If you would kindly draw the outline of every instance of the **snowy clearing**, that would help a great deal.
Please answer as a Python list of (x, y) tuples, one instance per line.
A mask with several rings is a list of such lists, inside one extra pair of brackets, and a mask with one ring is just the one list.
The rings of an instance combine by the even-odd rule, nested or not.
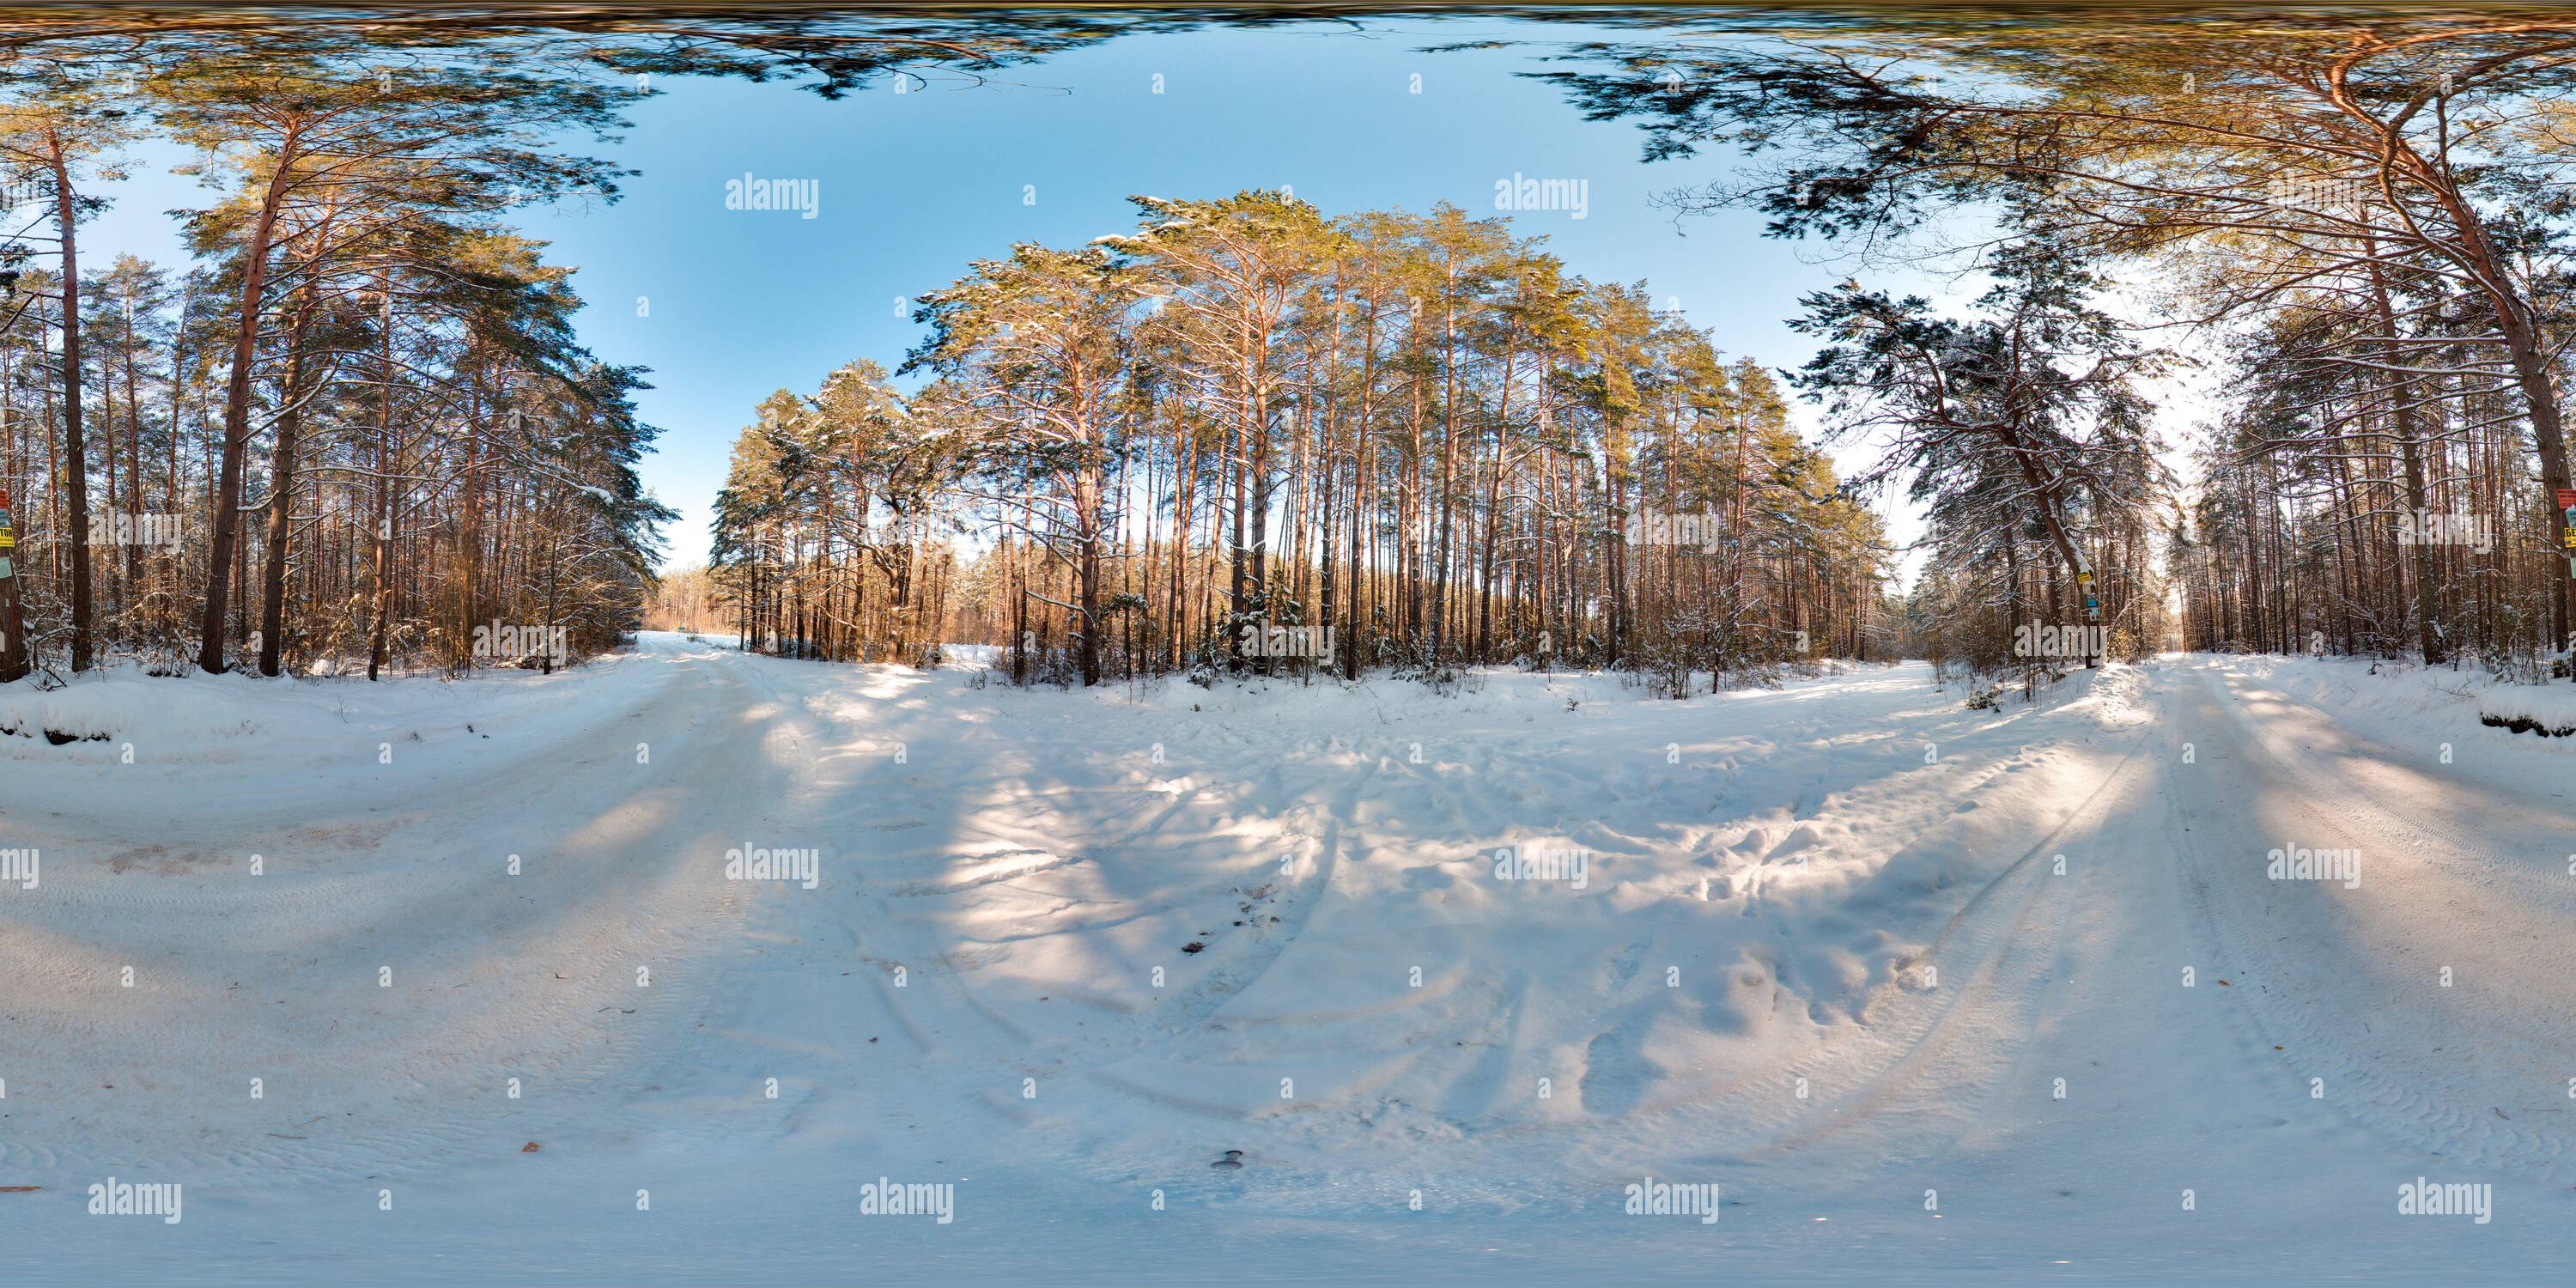
[[(58, 693), (0, 692), (1, 851), (35, 851), (31, 880), (0, 884), (0, 1182), (11, 1276), (141, 1274), (206, 1281), (528, 1279), (636, 1282), (1647, 1277), (1725, 1272), (1970, 1280), (2279, 1279), (2331, 1258), (2363, 1275), (2555, 1281), (2576, 1182), (2576, 1018), (2567, 1001), (2576, 906), (2576, 743), (2487, 727), (2467, 677), (2337, 662), (2191, 656), (2105, 670), (1981, 713), (1915, 663), (1676, 704), (1599, 677), (1482, 672), (1450, 699), (1400, 684), (1012, 692), (967, 671), (800, 664), (652, 634), (638, 650), (560, 675), (318, 682), (92, 677)], [(179, 1183), (184, 1219), (91, 1217), (90, 1185)], [(2486, 1214), (2397, 1219), (2401, 1184), (2488, 1186)], [(1626, 1214), (1628, 1185), (1718, 1186), (1720, 1216)], [(949, 1219), (859, 1216), (863, 1185), (945, 1190)]]

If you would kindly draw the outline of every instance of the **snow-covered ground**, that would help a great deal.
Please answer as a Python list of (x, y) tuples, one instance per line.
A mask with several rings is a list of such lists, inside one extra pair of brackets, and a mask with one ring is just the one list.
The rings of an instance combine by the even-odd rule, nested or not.
[[(0, 883), (0, 1188), (0, 1279), (721, 1282), (1803, 1279), (2168, 1281), (2363, 1278), (2562, 1282), (2576, 1206), (2576, 744), (2482, 725), (2501, 695), (2459, 676), (2341, 662), (2191, 657), (2105, 670), (1981, 713), (1914, 664), (1672, 703), (1601, 677), (1482, 672), (1452, 698), (1400, 683), (1011, 691), (972, 672), (793, 663), (657, 634), (636, 651), (556, 676), (301, 682), (119, 676), (1, 694), (0, 863), (34, 849), (34, 880)], [(92, 1184), (180, 1184), (183, 1218), (90, 1215)], [(2485, 1199), (2486, 1215), (2401, 1215), (2400, 1187), (2420, 1179)], [(1722, 1195), (1718, 1218), (1627, 1212), (1630, 1185), (1687, 1197)], [(940, 1197), (949, 1217), (873, 1215), (872, 1182)], [(785, 880), (728, 872), (728, 851), (768, 852)]]

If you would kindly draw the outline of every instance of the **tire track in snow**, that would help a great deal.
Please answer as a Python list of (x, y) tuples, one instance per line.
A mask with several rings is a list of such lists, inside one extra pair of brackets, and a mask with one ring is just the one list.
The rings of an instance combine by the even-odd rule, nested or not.
[[(2562, 1037), (2572, 1028), (2564, 1001), (2568, 894), (2487, 848), (2475, 832), (2437, 838), (2392, 805), (2403, 793), (2375, 794), (2315, 765), (2316, 753), (2244, 719), (2219, 673), (2202, 670), (2193, 691), (2195, 726), (2219, 733), (2212, 750), (2234, 767), (2209, 784), (2219, 803), (2180, 811), (2191, 830), (2177, 833), (2198, 931), (2231, 977), (2230, 1000), (2250, 1024), (2256, 1050), (2276, 1046), (2284, 1091), (2306, 1096), (2309, 1078), (2324, 1078), (2326, 1104), (2384, 1140), (2474, 1166), (2565, 1180), (2572, 1169)], [(2361, 886), (2263, 879), (2265, 844), (2328, 848), (2335, 841), (2359, 842)], [(2338, 727), (2338, 750), (2387, 765), (2405, 758)], [(2458, 966), (2460, 993), (2440, 989), (2436, 971)], [(2291, 704), (2290, 718), (2331, 724), (2324, 713)], [(2479, 788), (2463, 775), (2442, 789), (2474, 794)], [(2245, 825), (2260, 817), (2267, 825), (2248, 840)]]
[[(20, 1078), (12, 1133), (0, 1146), (0, 1164), (165, 1166), (226, 1186), (410, 1175), (466, 1152), (490, 1151), (516, 1120), (579, 1112), (566, 1099), (631, 1095), (650, 1063), (702, 1009), (712, 977), (685, 964), (739, 916), (736, 894), (691, 862), (696, 850), (665, 848), (666, 820), (725, 815), (721, 782), (636, 772), (621, 729), (613, 753), (580, 745), (626, 717), (577, 722), (552, 757), (556, 772), (477, 800), (452, 800), (393, 821), (326, 815), (306, 832), (392, 824), (369, 853), (331, 859), (346, 874), (318, 883), (251, 879), (159, 889), (178, 878), (149, 870), (68, 883), (62, 899), (13, 907), (0, 944), (39, 925), (83, 942), (143, 909), (181, 914), (138, 965), (138, 978), (163, 990), (97, 1004), (59, 999), (90, 1022), (49, 1049), (72, 1062), (91, 1059), (124, 1090), (163, 1088), (142, 1112), (48, 1125), (103, 1096)], [(697, 664), (644, 673), (655, 693), (690, 693), (641, 732), (668, 767), (687, 763), (689, 752), (738, 753), (760, 733), (721, 716), (705, 723), (732, 736), (709, 743), (696, 708), (721, 712), (728, 676), (700, 685)], [(525, 887), (498, 875), (498, 852), (458, 842), (503, 816), (526, 830), (505, 838), (531, 857)], [(596, 827), (642, 799), (659, 805), (642, 815), (659, 855), (634, 863), (623, 833)], [(255, 913), (302, 943), (285, 960), (241, 961), (232, 945), (277, 939), (241, 919)], [(113, 1018), (134, 1000), (183, 1009), (166, 1024)], [(615, 989), (639, 962), (656, 969), (653, 993)], [(599, 1021), (601, 995), (634, 1002), (632, 1022)], [(267, 1082), (267, 1099), (248, 1109), (233, 1070)], [(261, 996), (209, 1010), (235, 975)], [(270, 1130), (302, 1115), (301, 1106), (341, 1111), (301, 1128)], [(498, 771), (421, 785), (429, 793), (493, 780)], [(514, 1074), (530, 1084), (526, 1101), (504, 1100), (500, 1080)], [(376, 963), (393, 966), (398, 988), (377, 993)], [(404, 942), (430, 924), (466, 932)], [(574, 785), (606, 768), (616, 780), (600, 787)], [(543, 962), (561, 962), (573, 976), (543, 979)], [(160, 1119), (190, 1113), (192, 1128), (173, 1132)], [(551, 804), (560, 795), (611, 806)], [(690, 844), (707, 838), (683, 822)]]
[[(1919, 1155), (1933, 1155), (1996, 1089), (1988, 1076), (1961, 1070), (1992, 1070), (2030, 1040), (2032, 1015), (2044, 1000), (2046, 976), (2055, 961), (2056, 934), (2073, 908), (2074, 884), (2056, 887), (2054, 917), (2043, 923), (2034, 915), (2059, 880), (2037, 861), (2144, 787), (2127, 772), (2156, 731), (2139, 736), (2075, 807), (1951, 915), (1931, 944), (1902, 967), (1948, 962), (1947, 977), (1965, 982), (1938, 1006), (1898, 1024), (1872, 1020), (1871, 1032), (1889, 1042), (1893, 1057), (1864, 1075), (1857, 1089), (1820, 1104), (1768, 1137), (1734, 1151), (1755, 1160), (1805, 1149), (1866, 1123), (1883, 1129), (1888, 1116), (1915, 1111), (1936, 1142), (1914, 1146)], [(1874, 989), (1873, 1002), (1900, 997), (1900, 986), (1893, 980)], [(2018, 883), (2029, 886), (2016, 903), (2002, 904), (2000, 894)], [(1988, 1044), (1983, 1051), (1961, 1052), (1961, 1037)]]

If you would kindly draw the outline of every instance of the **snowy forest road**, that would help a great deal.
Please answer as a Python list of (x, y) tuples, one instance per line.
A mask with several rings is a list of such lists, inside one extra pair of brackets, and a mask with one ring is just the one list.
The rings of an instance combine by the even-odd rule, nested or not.
[(495, 717), (520, 729), (497, 746), (467, 718), (434, 746), (398, 725), (330, 722), (331, 747), (301, 739), (306, 764), (248, 761), (165, 774), (149, 737), (123, 772), (152, 788), (36, 797), (49, 807), (16, 814), (14, 835), (50, 857), (39, 897), (11, 901), (0, 944), (10, 959), (51, 964), (10, 991), (17, 1121), (0, 1148), (0, 1166), (238, 1168), (307, 1180), (403, 1174), (527, 1114), (529, 1088), (543, 1085), (554, 1123), (568, 1101), (627, 1095), (638, 1058), (671, 1046), (708, 981), (673, 964), (739, 939), (740, 890), (696, 858), (759, 829), (779, 795), (786, 762), (764, 744), (794, 734), (760, 699), (744, 669), (711, 661), (712, 650), (624, 659), (571, 705)]
[[(214, 682), (181, 712), (142, 679), (121, 701), (40, 713), (109, 741), (5, 747), (7, 842), (42, 850), (41, 885), (0, 893), (0, 1181), (75, 1195), (103, 1176), (186, 1181), (192, 1215), (167, 1238), (213, 1277), (257, 1278), (259, 1241), (278, 1237), (354, 1259), (392, 1245), (451, 1269), (537, 1239), (637, 1277), (720, 1274), (729, 1250), (797, 1248), (776, 1273), (1035, 1273), (1072, 1248), (1105, 1277), (1133, 1276), (1220, 1238), (1308, 1274), (1375, 1265), (1390, 1220), (1417, 1255), (1508, 1277), (1628, 1270), (1872, 1266), (1919, 1272), (2160, 1267), (2201, 1276), (2277, 1276), (2328, 1250), (2382, 1267), (2548, 1265), (2572, 1174), (2568, 752), (2482, 726), (2427, 681), (2405, 702), (2354, 666), (2192, 656), (2074, 677), (2035, 702), (1977, 711), (1912, 664), (1679, 703), (1647, 701), (1607, 677), (1487, 673), (1452, 697), (1389, 684), (1011, 691), (962, 672), (802, 664), (654, 634), (637, 651), (562, 675), (374, 685)], [(971, 1241), (900, 1222), (817, 1243), (875, 1178), (952, 1181)], [(1723, 1186), (1722, 1223), (1626, 1221), (1619, 1194), (1640, 1177)], [(2420, 1177), (2493, 1186), (2494, 1220), (2391, 1221), (2397, 1186)], [(113, 1268), (73, 1206), (25, 1206), (28, 1245)], [(1317, 1233), (1342, 1234), (1340, 1263), (1303, 1254)]]
[[(1904, 1176), (1969, 1245), (2029, 1243), (2015, 1221), (2044, 1210), (2056, 1252), (2077, 1264), (2166, 1265), (2179, 1275), (2337, 1254), (2379, 1268), (2456, 1259), (2513, 1274), (2513, 1243), (2545, 1265), (2539, 1241), (2567, 1207), (2576, 1044), (2568, 944), (2576, 926), (2576, 842), (2565, 753), (2474, 726), (2447, 730), (2373, 708), (2342, 675), (2289, 685), (2232, 659), (2162, 660), (2142, 694), (2150, 753), (2120, 760), (2073, 829), (2049, 842), (2066, 874), (2016, 873), (2009, 914), (1940, 968), (1964, 986), (1932, 1034), (1858, 1100), (1868, 1112), (1800, 1139), (1772, 1168), (1796, 1167), (1857, 1206)], [(2393, 1222), (2398, 1186), (2417, 1180), (2493, 1185), (2501, 1232), (2478, 1220)]]

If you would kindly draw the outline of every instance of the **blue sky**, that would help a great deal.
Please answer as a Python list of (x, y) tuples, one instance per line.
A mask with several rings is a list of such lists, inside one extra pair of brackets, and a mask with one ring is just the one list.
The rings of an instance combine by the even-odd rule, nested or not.
[[(1481, 21), (1308, 26), (1124, 38), (976, 83), (949, 77), (899, 94), (889, 81), (836, 103), (782, 84), (662, 79), (630, 111), (634, 126), (608, 155), (635, 171), (616, 205), (576, 201), (524, 211), (523, 231), (551, 243), (550, 260), (578, 267), (582, 339), (601, 359), (652, 368), (642, 411), (665, 432), (643, 477), (683, 518), (664, 532), (671, 566), (703, 561), (709, 510), (732, 441), (759, 399), (781, 387), (810, 391), (837, 364), (868, 356), (892, 368), (922, 335), (896, 300), (952, 281), (972, 258), (1001, 256), (1017, 240), (1069, 245), (1133, 227), (1130, 193), (1204, 197), (1284, 184), (1328, 213), (1451, 202), (1479, 216), (1493, 214), (1495, 181), (1515, 175), (1588, 181), (1586, 217), (1535, 211), (1514, 218), (1522, 234), (1543, 234), (1572, 270), (1597, 280), (1644, 281), (1726, 351), (1778, 367), (1800, 364), (1813, 347), (1781, 325), (1800, 294), (1850, 275), (1848, 264), (1807, 262), (1820, 250), (1759, 239), (1759, 218), (1739, 212), (1675, 222), (1653, 194), (1725, 174), (1727, 157), (1643, 165), (1631, 126), (1584, 123), (1551, 86), (1515, 74), (1539, 68), (1534, 48), (1422, 54), (1420, 46), (1488, 36), (1575, 39), (1579, 31)], [(101, 190), (117, 203), (87, 234), (86, 263), (126, 249), (167, 264), (182, 260), (168, 210), (206, 197), (147, 153), (130, 180)], [(818, 215), (725, 209), (726, 179), (815, 179)], [(1920, 531), (1899, 502), (1891, 516), (1900, 540)]]

